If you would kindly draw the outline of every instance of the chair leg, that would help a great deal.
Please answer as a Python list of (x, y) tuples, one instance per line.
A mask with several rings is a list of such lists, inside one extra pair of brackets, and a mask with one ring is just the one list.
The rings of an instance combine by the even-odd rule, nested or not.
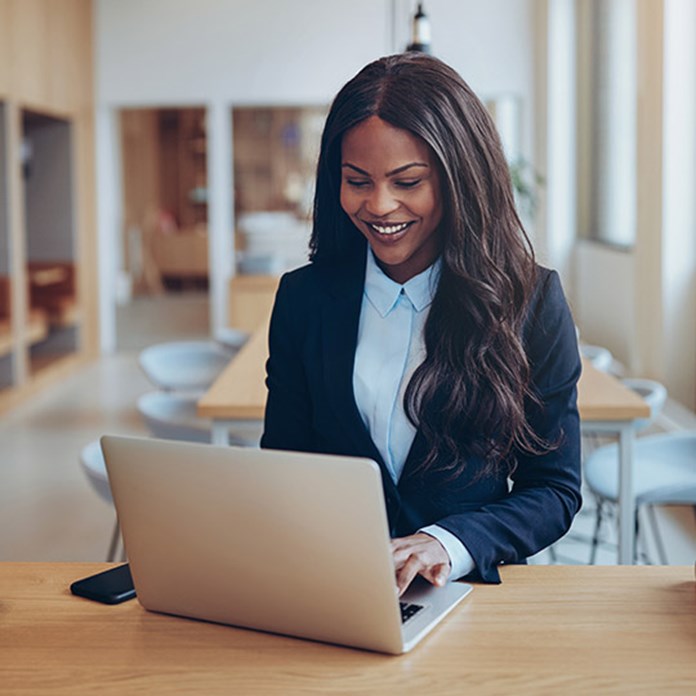
[(115, 523), (108, 551), (107, 558), (107, 562), (113, 562), (116, 557), (116, 553), (120, 537), (120, 530), (118, 518)]
[(598, 497), (596, 499), (596, 512), (595, 525), (591, 543), (591, 547), (589, 563), (590, 565), (594, 565), (596, 561), (596, 556), (599, 540), (599, 536), (603, 519), (604, 507), (604, 501)]
[(647, 509), (648, 515), (652, 529), (659, 560), (661, 565), (667, 565), (668, 563), (666, 551), (662, 540), (653, 505), (647, 505)]
[[(634, 521), (635, 525), (633, 556), (633, 563), (635, 564), (641, 561), (646, 565), (653, 565), (653, 562), (648, 551), (647, 541), (645, 539), (645, 534), (641, 539), (640, 529), (641, 525), (640, 520), (640, 507), (636, 507), (635, 512), (635, 517)], [(638, 549), (642, 545), (642, 552)]]

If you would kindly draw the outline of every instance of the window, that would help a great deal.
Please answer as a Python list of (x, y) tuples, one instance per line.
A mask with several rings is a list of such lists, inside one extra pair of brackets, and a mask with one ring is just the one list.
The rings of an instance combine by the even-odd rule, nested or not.
[(582, 237), (621, 247), (631, 247), (635, 241), (636, 221), (636, 154), (637, 130), (636, 33), (636, 0), (579, 0), (576, 4), (578, 27), (577, 59), (578, 111), (577, 157), (578, 167), (578, 229)]

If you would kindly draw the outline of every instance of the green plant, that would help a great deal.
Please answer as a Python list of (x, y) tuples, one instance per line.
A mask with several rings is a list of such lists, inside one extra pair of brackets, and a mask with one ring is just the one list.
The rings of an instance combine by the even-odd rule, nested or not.
[(544, 187), (545, 183), (544, 177), (538, 173), (530, 162), (523, 157), (519, 157), (509, 163), (509, 169), (513, 190), (518, 207), (523, 215), (533, 219), (535, 217), (538, 207), (540, 189)]

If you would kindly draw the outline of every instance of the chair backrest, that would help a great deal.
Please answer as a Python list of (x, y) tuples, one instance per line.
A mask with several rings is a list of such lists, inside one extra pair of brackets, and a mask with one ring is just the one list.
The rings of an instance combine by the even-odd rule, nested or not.
[(641, 396), (650, 407), (650, 417), (634, 421), (634, 428), (641, 430), (652, 424), (660, 414), (663, 408), (667, 398), (667, 391), (663, 384), (653, 380), (637, 378), (627, 378), (622, 380), (623, 384)]
[(100, 496), (109, 503), (113, 502), (106, 469), (105, 462), (101, 448), (100, 442), (97, 440), (90, 443), (83, 448), (80, 454), (80, 463), (87, 476), (90, 483)]
[(243, 345), (247, 342), (250, 336), (247, 332), (228, 327), (227, 328), (219, 329), (215, 334), (215, 341), (227, 352), (231, 355), (233, 355), (240, 350)]
[(185, 441), (210, 443), (211, 439), (211, 431), (209, 422), (196, 417), (196, 397), (172, 393), (155, 391), (144, 394), (138, 399), (137, 408), (152, 436), (159, 438)]
[(677, 431), (640, 438), (636, 446), (639, 459), (654, 464), (651, 468), (654, 478), (654, 485), (651, 490), (644, 492), (637, 500), (638, 504), (691, 505), (696, 506), (696, 431)]
[[(146, 426), (153, 437), (193, 442), (211, 443), (212, 435), (210, 421), (197, 416), (197, 396), (171, 392), (153, 391), (143, 395), (138, 399), (137, 409)], [(230, 444), (247, 447), (258, 447), (263, 431), (263, 420), (230, 421), (228, 435)]]
[(139, 363), (141, 368), (152, 383), (161, 389), (177, 391), (203, 391), (211, 385), (230, 360), (229, 353), (213, 341), (200, 340), (198, 341), (175, 341), (153, 345), (142, 351), (139, 356)]
[(613, 361), (613, 355), (609, 350), (603, 347), (599, 346), (581, 343), (579, 346), (580, 353), (585, 358), (598, 370), (605, 372), (610, 371)]

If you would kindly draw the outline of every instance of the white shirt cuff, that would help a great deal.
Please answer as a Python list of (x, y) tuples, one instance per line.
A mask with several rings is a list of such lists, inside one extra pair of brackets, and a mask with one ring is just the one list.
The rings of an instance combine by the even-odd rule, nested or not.
[(449, 555), (451, 563), (451, 570), (448, 580), (455, 580), (469, 573), (475, 569), (475, 563), (466, 546), (462, 543), (460, 539), (445, 529), (437, 525), (431, 525), (418, 530), (437, 539), (443, 546)]

